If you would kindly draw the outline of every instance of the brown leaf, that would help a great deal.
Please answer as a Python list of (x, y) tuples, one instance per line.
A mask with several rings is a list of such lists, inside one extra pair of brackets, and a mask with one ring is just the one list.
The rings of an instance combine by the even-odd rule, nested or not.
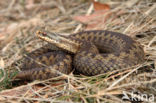
[(100, 12), (96, 12), (91, 15), (86, 16), (86, 15), (81, 16), (77, 16), (73, 17), (75, 21), (76, 20), (79, 21), (85, 24), (86, 24), (91, 21), (96, 19), (106, 13), (108, 11), (100, 11), (102, 12), (98, 11)]
[(87, 30), (96, 28), (97, 29), (101, 29), (98, 27), (96, 27), (102, 23), (103, 24), (104, 24), (107, 18), (111, 13), (107, 13), (110, 9), (109, 5), (105, 4), (102, 4), (98, 2), (93, 1), (95, 12), (92, 14), (88, 16), (85, 16), (87, 15), (73, 17), (73, 19), (81, 22), (82, 23), (87, 24), (86, 30), (87, 28)]
[(94, 9), (95, 11), (108, 10), (110, 9), (110, 6), (108, 4), (104, 4), (97, 2), (93, 0)]

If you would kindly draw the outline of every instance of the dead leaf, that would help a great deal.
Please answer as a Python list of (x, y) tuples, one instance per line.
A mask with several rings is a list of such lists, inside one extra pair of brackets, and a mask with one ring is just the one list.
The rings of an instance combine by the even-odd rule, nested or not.
[(97, 28), (95, 29), (101, 29), (100, 26), (101, 25), (103, 25), (107, 19), (108, 17), (108, 15), (109, 17), (111, 13), (108, 13), (109, 9), (110, 11), (110, 6), (107, 4), (102, 4), (98, 2), (93, 1), (94, 9), (96, 11), (92, 14), (87, 16), (85, 15), (81, 16), (77, 16), (73, 17), (73, 19), (81, 22), (82, 23), (87, 24), (86, 30), (87, 29), (88, 30)]
[(101, 16), (103, 15), (101, 14), (104, 14), (108, 11), (98, 11), (100, 12), (96, 12), (91, 15), (85, 16), (79, 16), (73, 17), (75, 18), (73, 19), (81, 22), (85, 24), (87, 24), (87, 23), (96, 19)]
[(93, 0), (94, 9), (95, 11), (108, 10), (110, 9), (110, 6), (107, 4), (102, 4)]

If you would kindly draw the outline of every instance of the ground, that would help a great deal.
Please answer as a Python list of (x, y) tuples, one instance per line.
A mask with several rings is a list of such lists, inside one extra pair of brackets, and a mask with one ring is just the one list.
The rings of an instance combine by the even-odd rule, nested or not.
[[(0, 66), (1, 70), (0, 79), (0, 102), (25, 102), (29, 103), (34, 102), (71, 102), (98, 103), (102, 102), (113, 103), (111, 102), (119, 103), (123, 102), (123, 99), (128, 103), (136, 101), (150, 102), (156, 102), (156, 66), (155, 68), (156, 62), (156, 2), (153, 0), (107, 0), (103, 0), (99, 1), (99, 3), (87, 0), (42, 0), (42, 2), (39, 0), (4, 0), (0, 2)], [(91, 77), (87, 77), (80, 75), (75, 77), (72, 73), (63, 77), (53, 78), (48, 80), (40, 81), (36, 81), (30, 82), (24, 81), (24, 83), (13, 81), (6, 76), (8, 76), (7, 72), (8, 72), (20, 69), (21, 68), (15, 67), (9, 68), (10, 65), (21, 58), (23, 58), (27, 52), (30, 52), (41, 46), (46, 43), (38, 39), (35, 35), (36, 30), (41, 30), (39, 29), (44, 29), (53, 32), (61, 33), (66, 35), (80, 31), (89, 30), (107, 30), (119, 32), (129, 36), (139, 42), (143, 45), (146, 56), (146, 62), (143, 64), (135, 66), (137, 67), (130, 68), (123, 70), (118, 70), (118, 72), (112, 75), (113, 72)], [(16, 74), (15, 71), (11, 76)], [(148, 67), (148, 65), (152, 65), (152, 67)]]

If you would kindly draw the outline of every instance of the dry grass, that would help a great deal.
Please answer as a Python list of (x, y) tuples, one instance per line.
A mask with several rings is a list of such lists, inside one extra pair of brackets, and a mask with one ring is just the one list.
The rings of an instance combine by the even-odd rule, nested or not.
[[(14, 86), (10, 89), (1, 91), (0, 96), (0, 101), (13, 103), (14, 102), (18, 103), (23, 102), (29, 103), (34, 102), (38, 103), (39, 102), (72, 102), (97, 103), (104, 102), (113, 103), (111, 102), (119, 103), (123, 102), (122, 97), (125, 92), (130, 98), (132, 92), (140, 93), (134, 96), (138, 99), (144, 94), (148, 96), (140, 99), (144, 102), (149, 102), (153, 101), (152, 96), (154, 96), (154, 101), (156, 102), (155, 97), (156, 99), (156, 67), (152, 68), (147, 67), (146, 69), (141, 69), (144, 65), (155, 64), (156, 66), (156, 3), (151, 0), (131, 0), (127, 1), (115, 0), (108, 0), (108, 4), (113, 8), (109, 12), (113, 14), (107, 19), (107, 21), (93, 29), (105, 29), (113, 31), (117, 31), (126, 34), (130, 36), (141, 43), (144, 47), (146, 55), (147, 62), (141, 65), (135, 67), (122, 70), (118, 70), (117, 73), (113, 73), (113, 72), (91, 77), (79, 76), (75, 76), (71, 73), (70, 75), (63, 75), (63, 77), (58, 77), (43, 81), (34, 81), (18, 87)], [(10, 0), (4, 0), (0, 2), (0, 51), (1, 49), (0, 55), (1, 59), (0, 64), (1, 70), (1, 79), (0, 77), (1, 84), (0, 89), (6, 89), (3, 84), (9, 82), (9, 79), (6, 80), (5, 77), (7, 75), (4, 71), (13, 71), (19, 69), (14, 67), (10, 68), (7, 67), (24, 56), (26, 52), (30, 52), (35, 49), (40, 47), (45, 43), (42, 41), (37, 39), (34, 34), (37, 29), (45, 29), (53, 32), (68, 33), (66, 34), (84, 30), (86, 26), (79, 23), (73, 20), (72, 17), (79, 15), (83, 15), (90, 14), (93, 8), (90, 3), (85, 1), (65, 0), (50, 0), (52, 1), (44, 0), (41, 2), (38, 0), (27, 0), (29, 1), (21, 0), (12, 0), (10, 3)], [(123, 101), (128, 103), (131, 101)], [(33, 4), (32, 1), (36, 1)]]

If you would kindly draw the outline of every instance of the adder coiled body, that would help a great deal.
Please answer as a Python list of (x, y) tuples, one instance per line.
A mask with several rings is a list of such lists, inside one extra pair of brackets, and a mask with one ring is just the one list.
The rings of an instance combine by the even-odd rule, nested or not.
[[(73, 67), (74, 69), (80, 73), (88, 76), (100, 74), (119, 69), (127, 68), (141, 63), (144, 62), (144, 52), (142, 46), (137, 42), (133, 40), (129, 37), (125, 35), (115, 32), (99, 30), (94, 30), (96, 31), (86, 31), (77, 33), (67, 36), (63, 36), (58, 34), (38, 31), (36, 34), (41, 39), (48, 42), (49, 44), (29, 54), (28, 57), (30, 57), (33, 59), (26, 59), (25, 62), (21, 67), (23, 71), (22, 71), (17, 74), (16, 78), (33, 80), (38, 79), (45, 79), (53, 77), (60, 75), (63, 73), (67, 74), (71, 72)], [(52, 51), (50, 45), (54, 45), (62, 49), (62, 51)]]

